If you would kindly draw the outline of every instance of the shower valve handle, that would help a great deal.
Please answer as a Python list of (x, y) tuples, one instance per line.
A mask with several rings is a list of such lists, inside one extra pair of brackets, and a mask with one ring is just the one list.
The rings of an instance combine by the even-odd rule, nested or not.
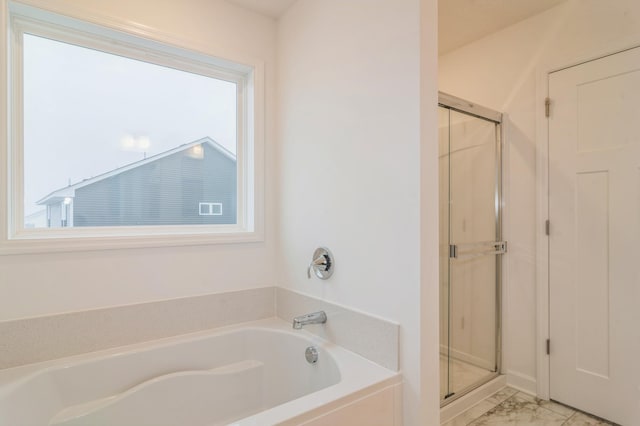
[(332, 255), (328, 249), (323, 247), (317, 248), (314, 253), (313, 258), (307, 269), (307, 276), (310, 280), (312, 271), (319, 278), (324, 280), (328, 278), (332, 275), (334, 267)]

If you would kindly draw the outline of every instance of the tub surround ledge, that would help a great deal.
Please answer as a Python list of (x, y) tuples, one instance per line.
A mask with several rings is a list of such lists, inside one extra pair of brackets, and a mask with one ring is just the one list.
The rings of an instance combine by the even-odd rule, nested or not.
[(254, 289), (197, 296), (60, 314), (0, 322), (0, 369), (4, 369), (116, 347), (251, 321), (275, 317), (275, 291), (274, 286)]
[(277, 317), (291, 324), (293, 317), (317, 311), (325, 311), (328, 317), (327, 324), (306, 325), (301, 333), (308, 332), (330, 341), (364, 357), (392, 371), (399, 371), (399, 324), (322, 300), (281, 288), (265, 287), (260, 288), (96, 309), (14, 320), (0, 321), (0, 370), (149, 341), (248, 322)]

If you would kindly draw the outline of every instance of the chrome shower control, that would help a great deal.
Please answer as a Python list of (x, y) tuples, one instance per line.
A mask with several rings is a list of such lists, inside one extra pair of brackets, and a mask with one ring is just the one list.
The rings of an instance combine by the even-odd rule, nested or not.
[(310, 280), (311, 276), (311, 271), (320, 279), (325, 280), (329, 278), (333, 273), (335, 267), (333, 257), (331, 253), (328, 248), (323, 247), (315, 249), (312, 260), (308, 267), (307, 271), (307, 275)]

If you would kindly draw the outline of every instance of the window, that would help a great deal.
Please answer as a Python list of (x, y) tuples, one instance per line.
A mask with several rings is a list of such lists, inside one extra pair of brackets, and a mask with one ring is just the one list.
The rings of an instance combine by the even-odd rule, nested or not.
[(203, 216), (218, 216), (222, 215), (222, 203), (218, 203), (200, 202), (199, 205), (199, 214)]
[[(10, 53), (11, 119), (8, 149), (11, 154), (8, 240), (33, 240), (172, 235), (196, 236), (255, 232), (257, 187), (254, 167), (258, 164), (256, 138), (260, 136), (253, 125), (256, 119), (256, 69), (95, 25), (17, 4), (11, 4), (11, 49)], [(217, 202), (199, 202), (208, 198)]]

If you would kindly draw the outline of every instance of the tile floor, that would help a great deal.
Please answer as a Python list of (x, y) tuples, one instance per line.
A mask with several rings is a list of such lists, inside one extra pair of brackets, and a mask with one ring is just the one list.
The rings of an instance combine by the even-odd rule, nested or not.
[(441, 426), (522, 426), (526, 425), (547, 426), (592, 426), (601, 425), (612, 426), (612, 424), (576, 411), (568, 407), (553, 402), (541, 400), (512, 388), (506, 387), (467, 410)]

